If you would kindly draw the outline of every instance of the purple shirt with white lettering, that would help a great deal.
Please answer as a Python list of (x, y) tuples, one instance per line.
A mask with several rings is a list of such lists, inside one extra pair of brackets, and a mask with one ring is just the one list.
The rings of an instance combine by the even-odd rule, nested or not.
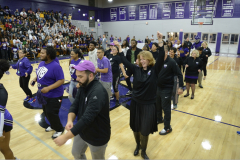
[(108, 68), (108, 72), (106, 73), (101, 73), (101, 78), (100, 80), (104, 82), (112, 82), (112, 71), (110, 62), (108, 58), (104, 57), (103, 56), (102, 60), (98, 59), (97, 61), (99, 70), (100, 69), (103, 69)]
[[(46, 65), (44, 61), (42, 61), (39, 65), (37, 72), (37, 76), (38, 88), (41, 89), (45, 87), (45, 86), (49, 86), (53, 84), (59, 80), (65, 79), (64, 78), (64, 74), (62, 68), (57, 62), (53, 61), (47, 64)], [(43, 94), (44, 97), (53, 98), (55, 98), (63, 96), (64, 88), (63, 90), (63, 85), (62, 85), (58, 87), (52, 90), (51, 90), (47, 93)]]
[(75, 59), (71, 60), (69, 68), (70, 74), (72, 78), (76, 80), (77, 76), (76, 77), (76, 72), (75, 68), (72, 68), (75, 66), (79, 64), (81, 60), (80, 57), (77, 61), (73, 60)]

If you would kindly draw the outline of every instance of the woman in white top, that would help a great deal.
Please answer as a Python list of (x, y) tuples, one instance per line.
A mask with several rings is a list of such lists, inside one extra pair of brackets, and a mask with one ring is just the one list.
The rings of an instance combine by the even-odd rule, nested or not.
[(127, 39), (123, 40), (122, 47), (122, 51), (124, 54), (125, 57), (127, 52), (127, 51), (129, 48), (129, 44), (127, 40), (125, 40)]
[(177, 44), (174, 45), (175, 48), (178, 49), (181, 47), (181, 41), (179, 40), (178, 39)]

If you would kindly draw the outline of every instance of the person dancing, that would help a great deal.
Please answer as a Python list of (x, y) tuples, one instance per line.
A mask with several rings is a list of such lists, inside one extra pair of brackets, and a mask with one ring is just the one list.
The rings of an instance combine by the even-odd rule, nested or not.
[[(10, 139), (11, 131), (13, 127), (13, 119), (11, 115), (7, 109), (6, 110), (6, 106), (8, 98), (8, 93), (3, 85), (3, 84), (0, 83), (0, 123), (0, 150), (3, 155), (4, 155), (5, 159), (18, 159), (16, 158), (15, 158), (13, 153), (9, 146), (10, 142)], [(4, 73), (9, 70), (10, 66), (7, 60), (0, 59), (0, 79), (2, 78)]]
[(137, 58), (139, 62), (139, 67), (136, 65), (128, 61), (122, 52), (121, 46), (118, 42), (114, 41), (115, 45), (119, 48), (120, 55), (122, 63), (128, 68), (133, 75), (134, 79), (133, 81), (133, 85), (132, 100), (130, 106), (130, 126), (134, 134), (135, 140), (137, 144), (136, 148), (134, 152), (134, 156), (137, 156), (139, 154), (139, 150), (142, 149), (141, 156), (145, 159), (149, 159), (146, 153), (147, 146), (148, 142), (148, 138), (150, 133), (152, 134), (158, 130), (157, 125), (157, 120), (156, 107), (155, 105), (156, 101), (157, 81), (158, 75), (163, 65), (165, 56), (163, 47), (162, 38), (162, 34), (158, 32), (159, 50), (159, 54), (156, 64), (151, 52), (147, 51), (143, 51), (138, 54)]

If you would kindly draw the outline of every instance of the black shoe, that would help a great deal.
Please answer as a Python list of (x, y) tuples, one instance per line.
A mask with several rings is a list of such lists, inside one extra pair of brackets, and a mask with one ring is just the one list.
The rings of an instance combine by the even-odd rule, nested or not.
[(165, 122), (163, 121), (165, 120), (161, 119), (159, 120), (158, 118), (157, 123), (158, 124)]
[(116, 106), (119, 106), (120, 105), (119, 100), (116, 100)]
[(140, 145), (137, 145), (135, 151), (134, 152), (134, 156), (137, 156), (139, 153), (139, 149), (140, 151), (141, 147)]
[(141, 155), (142, 158), (145, 159), (149, 159), (149, 158), (146, 153), (147, 152), (142, 150)]
[(194, 95), (193, 96), (192, 94), (191, 99), (194, 99)]
[(188, 97), (189, 95), (190, 94), (186, 94), (185, 96), (184, 94), (184, 97)]
[(203, 88), (203, 86), (201, 85), (198, 86), (201, 88)]

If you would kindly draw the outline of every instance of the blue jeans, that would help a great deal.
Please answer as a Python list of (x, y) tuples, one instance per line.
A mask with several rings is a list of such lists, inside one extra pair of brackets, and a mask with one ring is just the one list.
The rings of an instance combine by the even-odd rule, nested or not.
[(73, 91), (73, 88), (76, 87), (77, 83), (78, 85), (78, 82), (72, 81), (70, 81), (69, 90), (69, 96), (68, 97), (71, 103), (73, 103), (75, 99), (74, 99), (72, 95)]

